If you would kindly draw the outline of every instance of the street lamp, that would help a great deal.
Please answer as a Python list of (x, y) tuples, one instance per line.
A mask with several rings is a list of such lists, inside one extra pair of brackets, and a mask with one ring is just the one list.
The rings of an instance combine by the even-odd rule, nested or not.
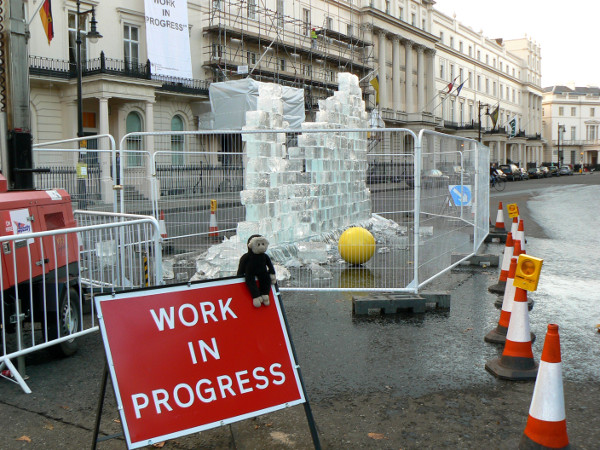
[(97, 22), (95, 16), (95, 9), (92, 5), (92, 9), (87, 11), (81, 12), (80, 9), (80, 1), (77, 0), (77, 15), (76, 50), (76, 62), (77, 84), (77, 120), (78, 122), (77, 137), (84, 137), (83, 129), (82, 94), (82, 78), (81, 55), (81, 43), (82, 45), (81, 35), (80, 18), (91, 12), (90, 30), (85, 37), (92, 43), (96, 43), (102, 36), (96, 29)]
[(560, 146), (561, 134), (561, 133), (565, 131), (565, 126), (560, 124), (558, 124), (558, 135), (557, 139), (558, 149), (558, 156), (557, 154), (559, 166), (560, 168), (563, 164), (563, 153)]

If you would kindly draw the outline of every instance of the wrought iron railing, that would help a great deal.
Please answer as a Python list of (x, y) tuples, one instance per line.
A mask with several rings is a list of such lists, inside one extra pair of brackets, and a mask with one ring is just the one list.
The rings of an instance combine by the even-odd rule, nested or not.
[[(208, 95), (209, 81), (203, 80), (169, 77), (159, 75), (151, 73), (151, 62), (142, 63), (108, 58), (101, 51), (100, 58), (90, 59), (83, 62), (82, 67), (82, 77), (100, 74), (109, 74), (123, 77), (155, 80), (162, 83), (160, 89), (168, 91), (181, 92), (199, 95)], [(67, 60), (61, 60), (38, 56), (29, 56), (29, 69), (31, 75), (44, 76), (67, 79), (77, 77), (76, 64)]]
[(221, 193), (230, 192), (238, 192), (243, 189), (244, 181), (244, 171), (242, 166), (214, 166), (201, 164), (199, 165), (175, 166), (171, 165), (156, 165), (156, 174), (160, 184), (161, 196), (189, 194), (200, 194), (210, 192), (217, 192)]

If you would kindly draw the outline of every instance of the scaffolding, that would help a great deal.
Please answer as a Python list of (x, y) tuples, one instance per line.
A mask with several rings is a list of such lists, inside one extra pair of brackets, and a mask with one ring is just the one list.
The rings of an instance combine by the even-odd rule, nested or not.
[(212, 81), (222, 81), (250, 77), (260, 81), (267, 81), (305, 89), (305, 106), (309, 114), (317, 107), (319, 99), (328, 98), (337, 88), (337, 72), (350, 72), (362, 79), (373, 70), (373, 63), (369, 58), (372, 53), (372, 44), (369, 37), (365, 39), (358, 11), (352, 3), (344, 4), (337, 2), (305, 0), (273, 0), (274, 10), (266, 0), (236, 0), (232, 1), (212, 0), (204, 17), (203, 30), (207, 44), (203, 50), (204, 68), (211, 72)]

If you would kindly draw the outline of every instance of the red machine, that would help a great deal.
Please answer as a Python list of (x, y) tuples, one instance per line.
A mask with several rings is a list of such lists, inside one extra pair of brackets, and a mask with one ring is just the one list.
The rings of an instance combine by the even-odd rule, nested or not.
[[(2, 296), (4, 307), (4, 316), (0, 318), (5, 332), (13, 332), (16, 328), (17, 322), (26, 323), (41, 323), (43, 332), (48, 331), (48, 341), (81, 330), (81, 303), (79, 297), (79, 267), (78, 263), (79, 245), (76, 233), (51, 235), (33, 239), (26, 237), (27, 233), (56, 230), (75, 227), (76, 223), (74, 219), (70, 195), (62, 189), (43, 191), (28, 190), (20, 191), (8, 191), (6, 179), (0, 174), (0, 236), (25, 234), (23, 240), (3, 241), (1, 253)], [(65, 356), (76, 352), (77, 346), (73, 339), (62, 343), (58, 348)], [(17, 317), (17, 300), (19, 304), (19, 314)]]

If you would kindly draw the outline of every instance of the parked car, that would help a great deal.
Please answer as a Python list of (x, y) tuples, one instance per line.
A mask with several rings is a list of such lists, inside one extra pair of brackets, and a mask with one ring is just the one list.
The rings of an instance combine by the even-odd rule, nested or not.
[(508, 182), (509, 181), (521, 180), (521, 172), (519, 168), (519, 167), (514, 164), (506, 164), (504, 165), (500, 165), (499, 168), (506, 174)]
[(520, 168), (521, 176), (521, 180), (529, 180), (529, 176), (528, 171), (524, 168)]
[(573, 175), (573, 171), (570, 166), (561, 166), (559, 170), (560, 175)]
[(449, 185), (449, 176), (443, 174), (440, 170), (436, 169), (431, 169), (423, 172), (421, 178), (421, 184), (423, 188), (437, 188), (447, 186)]
[(544, 178), (550, 177), (550, 171), (548, 167), (544, 166), (539, 166), (541, 167), (538, 167), (542, 173)]
[(550, 172), (550, 176), (560, 176), (559, 170), (558, 166), (551, 165), (553, 166), (548, 166), (548, 168)]
[(542, 171), (539, 167), (532, 167), (527, 170), (529, 177), (529, 178), (533, 178), (537, 179), (545, 177)]
[(507, 176), (501, 169), (497, 168), (496, 171), (496, 176), (499, 178), (506, 180), (507, 178)]

